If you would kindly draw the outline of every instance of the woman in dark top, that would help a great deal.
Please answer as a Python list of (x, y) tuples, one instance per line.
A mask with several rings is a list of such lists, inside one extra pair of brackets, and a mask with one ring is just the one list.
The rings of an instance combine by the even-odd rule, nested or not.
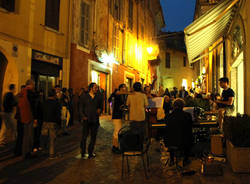
[(119, 87), (118, 91), (117, 91), (113, 94), (114, 102), (112, 117), (112, 119), (114, 127), (113, 137), (112, 144), (113, 144), (112, 151), (114, 153), (120, 153), (118, 141), (118, 133), (122, 126), (122, 122), (123, 110), (126, 103), (127, 93), (128, 95), (127, 89), (125, 84), (120, 84)]

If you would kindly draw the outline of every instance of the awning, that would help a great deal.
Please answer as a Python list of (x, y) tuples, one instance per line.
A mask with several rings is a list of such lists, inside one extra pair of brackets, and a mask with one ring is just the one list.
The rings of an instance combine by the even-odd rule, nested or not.
[(236, 11), (236, 6), (239, 1), (240, 0), (224, 0), (213, 8), (197, 19), (191, 24), (184, 29), (185, 37), (185, 41), (187, 50), (188, 58), (190, 63), (193, 63), (198, 56), (206, 49), (208, 48), (214, 43), (221, 37), (226, 34), (227, 31), (232, 21), (232, 19)]

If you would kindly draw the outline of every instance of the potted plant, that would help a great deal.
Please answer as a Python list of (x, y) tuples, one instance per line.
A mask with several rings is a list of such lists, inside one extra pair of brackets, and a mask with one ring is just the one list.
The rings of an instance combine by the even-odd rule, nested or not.
[(226, 139), (226, 151), (227, 159), (232, 168), (233, 172), (244, 173), (250, 173), (250, 117), (246, 115), (242, 116), (232, 117), (225, 117), (224, 122), (224, 135)]

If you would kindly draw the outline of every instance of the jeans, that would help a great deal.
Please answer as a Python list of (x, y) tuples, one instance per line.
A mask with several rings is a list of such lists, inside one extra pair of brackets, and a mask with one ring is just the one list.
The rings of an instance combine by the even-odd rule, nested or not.
[[(8, 142), (9, 141), (14, 141), (16, 138), (16, 120), (14, 119), (14, 115), (11, 111), (11, 113), (3, 112), (2, 115), (2, 120), (3, 118), (2, 124), (3, 122), (0, 135), (0, 144), (3, 144)], [(9, 134), (9, 138), (8, 136)]]
[(55, 154), (55, 144), (57, 132), (57, 124), (53, 122), (44, 122), (43, 124), (43, 128), (47, 135), (48, 135), (49, 141), (46, 142), (49, 142), (49, 154), (50, 156), (54, 156)]
[(100, 125), (99, 126), (99, 122), (91, 123), (93, 122), (83, 121), (82, 128), (82, 138), (80, 146), (81, 148), (81, 153), (83, 156), (86, 152), (86, 144), (87, 138), (90, 132), (90, 140), (88, 148), (88, 154), (91, 155), (93, 154), (94, 147), (96, 142), (97, 132), (98, 134), (98, 129)]
[(114, 128), (113, 133), (113, 138), (112, 142), (113, 146), (118, 147), (119, 147), (118, 138), (118, 134), (120, 130), (122, 127), (122, 120), (120, 119), (112, 119)]

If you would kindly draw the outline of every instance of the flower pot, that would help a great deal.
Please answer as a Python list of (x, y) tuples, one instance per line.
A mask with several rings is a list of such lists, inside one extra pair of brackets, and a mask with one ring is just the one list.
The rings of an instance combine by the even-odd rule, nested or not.
[(228, 162), (230, 165), (233, 171), (233, 172), (240, 173), (250, 173), (250, 147), (235, 147), (228, 139), (226, 142), (226, 153)]

